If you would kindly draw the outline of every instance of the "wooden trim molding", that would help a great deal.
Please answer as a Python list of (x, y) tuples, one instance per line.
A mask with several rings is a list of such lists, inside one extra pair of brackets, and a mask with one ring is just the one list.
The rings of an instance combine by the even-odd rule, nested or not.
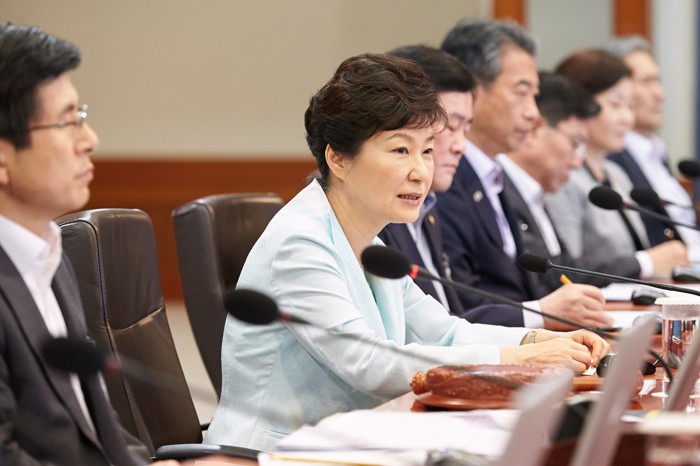
[(256, 159), (244, 160), (211, 160), (207, 161), (187, 160), (95, 159), (96, 175), (91, 185), (91, 199), (85, 209), (104, 208), (137, 208), (147, 212), (153, 221), (157, 244), (162, 287), (166, 298), (182, 298), (171, 213), (177, 207), (187, 202), (207, 195), (223, 193), (274, 192), (288, 202), (305, 184), (305, 179), (316, 166), (312, 156), (297, 160)]
[(521, 25), (526, 27), (526, 20), (525, 16), (526, 6), (526, 0), (492, 0), (492, 18), (505, 20), (508, 19), (515, 21)]
[[(651, 4), (650, 0), (613, 0), (613, 27), (612, 34), (616, 36), (637, 34), (651, 41)], [(492, 0), (492, 18), (497, 19), (511, 19), (526, 27), (526, 11), (527, 5), (526, 0)]]
[(630, 35), (635, 34), (640, 35), (648, 40), (651, 40), (651, 5), (650, 0), (613, 0), (613, 35), (618, 36)]

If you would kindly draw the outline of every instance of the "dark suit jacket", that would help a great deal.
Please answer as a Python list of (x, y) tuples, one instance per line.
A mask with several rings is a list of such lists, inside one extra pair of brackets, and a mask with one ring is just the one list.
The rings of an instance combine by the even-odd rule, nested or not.
[[(487, 197), (478, 176), (465, 157), (462, 157), (452, 185), (449, 191), (438, 194), (437, 208), (440, 215), (443, 235), (443, 246), (450, 259), (453, 279), (500, 295), (518, 301), (536, 300), (545, 295), (547, 290), (536, 280), (533, 274), (526, 273), (502, 250), (503, 243), (492, 206)], [(517, 255), (523, 252), (522, 246), (516, 223), (506, 204), (504, 209), (516, 242)], [(463, 305), (467, 310), (485, 302), (482, 298), (460, 294)], [(522, 311), (518, 311), (505, 325), (516, 326), (523, 325)]]
[[(671, 239), (681, 239), (674, 225), (651, 217), (643, 214), (641, 215), (651, 246), (657, 245)], [(629, 152), (625, 149), (623, 151), (611, 154), (607, 157), (612, 161), (620, 165), (627, 174), (634, 185), (648, 188), (652, 188), (650, 183), (637, 163)], [(666, 209), (660, 206), (643, 206), (665, 216), (668, 216)]]
[[(465, 310), (457, 292), (448, 286), (443, 286), (450, 308), (450, 312), (473, 323), (481, 323), (499, 325), (508, 325), (522, 315), (522, 311), (515, 309), (511, 306), (498, 304), (486, 304)], [(441, 277), (446, 278), (451, 278), (451, 272), (448, 264), (449, 260), (442, 248), (442, 236), (437, 213), (433, 210), (423, 223), (423, 234), (426, 235), (435, 267)], [(425, 266), (424, 262), (408, 229), (405, 224), (390, 224), (381, 231), (379, 236), (387, 246), (393, 247), (403, 252), (412, 263)], [(425, 293), (429, 294), (439, 301), (435, 288), (430, 280), (416, 280), (417, 284)]]
[[(97, 376), (80, 377), (88, 408), (91, 412), (97, 435), (87, 425), (67, 375), (45, 364), (40, 355), (42, 344), (51, 337), (28, 288), (4, 250), (0, 247), (0, 465), (17, 465), (58, 464), (65, 465), (95, 465), (108, 464), (123, 465), (144, 464), (148, 462), (146, 450), (120, 426), (103, 390), (102, 383)], [(65, 256), (57, 271), (52, 286), (66, 323), (69, 337), (88, 338), (76, 280)]]
[[(531, 253), (549, 257), (553, 263), (561, 265), (625, 276), (634, 278), (638, 278), (641, 270), (638, 262), (633, 256), (603, 257), (583, 257), (576, 259), (570, 256), (563, 241), (559, 241), (561, 249), (560, 255), (551, 257), (539, 227), (521, 194), (508, 176), (504, 174), (504, 194), (508, 200), (509, 205), (517, 221), (523, 244), (524, 250)], [(561, 272), (552, 269), (539, 277), (542, 283), (548, 290), (552, 291), (562, 285), (559, 279)], [(576, 282), (589, 284), (597, 286), (606, 286), (610, 281), (600, 278), (571, 272), (567, 272), (567, 276)]]
[[(411, 234), (405, 224), (389, 224), (380, 232), (379, 236), (386, 245), (398, 249), (413, 263), (425, 267), (425, 264), (419, 252)], [(440, 276), (444, 278), (452, 278), (447, 263), (448, 259), (442, 248), (442, 237), (435, 213), (429, 213), (424, 220), (422, 230), (427, 240), (434, 266)], [(443, 286), (451, 313), (459, 315), (463, 309), (457, 293), (451, 287)], [(420, 279), (415, 282), (425, 293), (440, 301), (432, 281)]]

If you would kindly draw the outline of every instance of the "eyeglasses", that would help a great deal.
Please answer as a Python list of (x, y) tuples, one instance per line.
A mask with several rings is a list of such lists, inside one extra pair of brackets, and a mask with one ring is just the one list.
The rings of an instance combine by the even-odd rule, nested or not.
[(556, 127), (549, 127), (554, 131), (559, 133), (566, 137), (569, 141), (572, 147), (577, 158), (582, 159), (585, 157), (586, 149), (586, 142), (577, 137), (570, 134)]
[(78, 128), (82, 127), (83, 122), (87, 119), (88, 114), (87, 112), (88, 108), (88, 104), (83, 104), (77, 109), (76, 113), (76, 117), (74, 120), (70, 120), (62, 121), (57, 123), (40, 125), (30, 126), (27, 131), (31, 131), (49, 129), (55, 128), (60, 129), (64, 128), (68, 126), (74, 126)]

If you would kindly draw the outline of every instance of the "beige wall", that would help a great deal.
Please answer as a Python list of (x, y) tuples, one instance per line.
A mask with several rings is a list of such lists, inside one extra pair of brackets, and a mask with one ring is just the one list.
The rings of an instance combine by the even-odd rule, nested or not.
[(100, 132), (102, 156), (181, 156), (231, 157), (251, 155), (267, 155), (277, 157), (302, 157), (307, 153), (304, 139), (303, 114), (310, 96), (326, 81), (344, 58), (363, 52), (383, 52), (391, 48), (412, 43), (438, 45), (448, 29), (464, 16), (488, 16), (490, 4), (489, 0), (75, 0), (0, 0), (0, 19), (22, 24), (35, 24), (46, 31), (71, 40), (82, 48), (84, 61), (74, 78), (84, 102), (90, 105), (90, 123)]

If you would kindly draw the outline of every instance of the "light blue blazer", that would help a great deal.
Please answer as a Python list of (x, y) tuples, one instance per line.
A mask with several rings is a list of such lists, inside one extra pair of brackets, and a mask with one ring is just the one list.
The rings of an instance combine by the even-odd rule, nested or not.
[(249, 254), (238, 283), (238, 288), (252, 288), (272, 296), (281, 309), (321, 327), (284, 323), (262, 326), (249, 325), (229, 317), (226, 323), (222, 349), (222, 396), (206, 438), (207, 443), (238, 445), (273, 451), (276, 441), (305, 424), (314, 424), (332, 413), (372, 407), (408, 391), (410, 380), (416, 372), (441, 364), (499, 363), (499, 345), (518, 345), (527, 329), (472, 324), (451, 315), (436, 300), (425, 294), (408, 277), (398, 280), (382, 279), (365, 274), (357, 260), (320, 185), (314, 180), (276, 215)]

